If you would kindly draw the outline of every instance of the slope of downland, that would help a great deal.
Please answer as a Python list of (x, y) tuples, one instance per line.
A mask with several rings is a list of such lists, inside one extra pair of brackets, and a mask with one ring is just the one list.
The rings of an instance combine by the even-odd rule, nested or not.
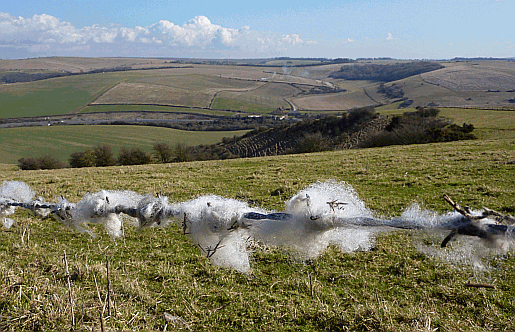
[(21, 117), (40, 116), (64, 114), (77, 111), (101, 95), (105, 92), (120, 80), (119, 73), (110, 73), (106, 74), (96, 74), (65, 77), (25, 83), (5, 84), (0, 86), (0, 97), (2, 101), (0, 104), (0, 117), (4, 118), (15, 117)]
[[(379, 116), (372, 117), (352, 122), (348, 121), (346, 117), (341, 116), (332, 118), (327, 122), (328, 118), (316, 121), (310, 121), (263, 130), (253, 131), (244, 136), (229, 143), (223, 144), (223, 147), (228, 150), (234, 155), (247, 158), (252, 157), (281, 155), (287, 153), (306, 152), (299, 145), (302, 139), (312, 134), (318, 134), (321, 136), (317, 140), (327, 140), (328, 146), (323, 149), (347, 149), (357, 147), (361, 141), (374, 134), (384, 129), (388, 122), (388, 118)], [(320, 142), (312, 142), (317, 145)]]
[[(231, 154), (242, 157), (252, 157), (277, 155), (289, 153), (308, 152), (303, 150), (300, 145), (309, 143), (301, 141), (315, 134), (310, 140), (316, 139), (323, 142), (312, 142), (314, 151), (357, 148), (364, 145), (369, 138), (384, 131), (392, 119), (392, 116), (416, 111), (415, 109), (395, 110), (383, 110), (371, 117), (366, 108), (352, 111), (348, 114), (312, 121), (307, 121), (296, 124), (277, 127), (264, 130), (255, 130), (239, 138), (228, 141), (220, 145), (225, 149), (229, 150)], [(515, 139), (515, 120), (514, 111), (446, 108), (439, 111), (439, 117), (446, 119), (449, 124), (453, 123), (460, 126), (471, 123), (474, 127), (473, 135), (481, 139)], [(362, 117), (359, 121), (350, 123), (346, 120), (354, 116)], [(418, 135), (423, 133), (411, 132), (410, 135)], [(438, 140), (446, 138), (440, 136)], [(454, 134), (461, 135), (460, 131)], [(368, 109), (373, 113), (373, 108)], [(431, 141), (429, 137), (424, 138)]]
[[(445, 68), (405, 78), (384, 84), (387, 88), (395, 85), (403, 90), (404, 94), (403, 98), (397, 98), (389, 99), (383, 94), (378, 93), (378, 82), (359, 80), (355, 81), (341, 80), (335, 80), (334, 84), (346, 89), (351, 93), (341, 95), (342, 100), (335, 101), (335, 105), (340, 104), (342, 108), (352, 105), (358, 93), (364, 101), (368, 97), (373, 100), (368, 105), (384, 104), (388, 108), (397, 108), (402, 100), (412, 100), (410, 107), (431, 105), (443, 107), (467, 107), (514, 108), (513, 100), (515, 100), (515, 61), (471, 61), (459, 62), (440, 62)], [(383, 64), (388, 65), (395, 63), (390, 61)], [(360, 66), (353, 64), (348, 64), (347, 66)], [(299, 99), (299, 103), (305, 102)], [(327, 96), (320, 96), (321, 99)], [(316, 97), (309, 97), (310, 100)]]
[[(515, 62), (511, 61), (496, 62), (492, 61), (477, 61), (479, 62), (451, 63), (446, 63), (446, 68), (422, 74), (386, 84), (387, 87), (394, 85), (400, 86), (404, 92), (404, 100), (412, 100), (410, 107), (433, 105), (439, 107), (464, 107), (514, 109), (515, 91)], [(389, 99), (382, 96), (382, 103), (386, 105), (391, 104), (392, 108), (399, 105), (396, 99)], [(375, 93), (375, 88), (371, 86), (368, 90), (371, 95)]]
[(10, 128), (0, 129), (0, 140), (2, 144), (0, 148), (0, 163), (9, 164), (15, 164), (19, 158), (38, 157), (49, 154), (66, 163), (71, 153), (104, 144), (110, 145), (115, 156), (122, 147), (136, 147), (152, 154), (153, 143), (164, 142), (173, 146), (180, 142), (188, 146), (203, 144), (213, 144), (221, 141), (224, 136), (242, 135), (248, 131), (222, 132), (211, 131), (207, 132), (194, 132), (156, 127), (134, 126), (118, 126), (114, 125), (106, 126), (78, 126), (65, 126)]
[[(231, 330), (253, 331), (294, 330), (353, 330), (408, 331), (434, 329), (445, 331), (466, 330), (484, 331), (509, 330), (515, 325), (512, 281), (515, 277), (515, 257), (510, 253), (492, 261), (494, 269), (482, 274), (465, 266), (454, 266), (421, 254), (414, 247), (422, 241), (438, 250), (440, 237), (417, 237), (408, 232), (397, 232), (380, 236), (374, 250), (366, 252), (344, 253), (331, 246), (317, 261), (298, 263), (282, 249), (270, 248), (256, 251), (252, 262), (253, 272), (247, 275), (211, 265), (198, 248), (190, 243), (179, 227), (151, 228), (139, 231), (126, 224), (124, 240), (115, 241), (108, 238), (101, 227), (93, 227), (98, 236), (94, 238), (67, 230), (53, 218), (40, 219), (18, 211), (14, 217), (19, 223), (10, 229), (0, 226), (0, 268), (3, 276), (0, 280), (0, 328), (4, 331), (69, 329), (71, 320), (63, 252), (67, 253), (77, 329), (100, 330), (99, 314), (103, 311), (105, 328), (119, 330), (164, 330), (164, 312), (176, 317), (175, 328), (210, 331)], [(332, 179), (349, 182), (370, 209), (384, 215), (397, 215), (414, 201), (440, 212), (449, 211), (449, 206), (440, 198), (443, 193), (473, 207), (485, 206), (504, 212), (513, 212), (515, 177), (515, 145), (511, 139), (392, 147), (249, 159), (183, 163), (177, 164), (19, 172), (3, 169), (0, 173), (0, 182), (7, 180), (25, 181), (47, 200), (52, 201), (61, 194), (75, 203), (83, 194), (104, 189), (133, 190), (140, 193), (159, 192), (174, 201), (182, 201), (207, 194), (243, 199), (268, 209), (283, 209), (285, 199), (311, 183)], [(107, 318), (106, 299), (106, 254), (109, 258), (109, 275), (114, 314)], [(493, 284), (497, 289), (489, 290), (464, 287), (467, 282)], [(285, 196), (271, 195), (281, 187)]]

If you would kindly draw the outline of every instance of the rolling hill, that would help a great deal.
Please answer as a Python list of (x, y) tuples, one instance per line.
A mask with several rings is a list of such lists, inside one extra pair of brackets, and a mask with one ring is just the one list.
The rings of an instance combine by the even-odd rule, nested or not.
[[(4, 102), (0, 105), (1, 117), (61, 114), (81, 111), (85, 109), (89, 112), (102, 105), (143, 106), (189, 107), (198, 109), (235, 110), (250, 114), (269, 113), (278, 108), (307, 112), (340, 111), (367, 106), (411, 107), (432, 105), (442, 107), (513, 108), (515, 97), (515, 61), (503, 60), (465, 60), (422, 62), (431, 71), (420, 73), (406, 71), (408, 76), (392, 81), (380, 81), (387, 77), (397, 78), (397, 69), (412, 62), (393, 60), (361, 60), (348, 63), (335, 63), (271, 62), (246, 62), (203, 61), (160, 59), (100, 58), (41, 58), (21, 60), (0, 60), (0, 74), (19, 72), (33, 73), (48, 72), (70, 73), (74, 75), (33, 82), (0, 85), (0, 96)], [(393, 87), (402, 93), (401, 97), (394, 97), (378, 91), (382, 82), (387, 90)], [(337, 75), (345, 69), (354, 76)], [(123, 68), (119, 71), (107, 72), (109, 68)]]

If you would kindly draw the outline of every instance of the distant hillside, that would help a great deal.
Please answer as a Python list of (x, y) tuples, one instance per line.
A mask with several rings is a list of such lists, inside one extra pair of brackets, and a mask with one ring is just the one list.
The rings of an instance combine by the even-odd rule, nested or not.
[(377, 146), (415, 144), (473, 139), (474, 126), (465, 124), (458, 126), (443, 118), (438, 117), (439, 110), (431, 108), (418, 107), (416, 111), (390, 117), (377, 114), (373, 107), (353, 110), (340, 116), (331, 116), (316, 120), (308, 120), (300, 123), (272, 128), (264, 128), (252, 131), (241, 137), (228, 138), (224, 139), (223, 143), (210, 146), (199, 146), (192, 148), (190, 160), (238, 158), (243, 158), (336, 150)]
[(389, 64), (370, 64), (358, 65), (342, 66), (340, 70), (331, 74), (330, 77), (338, 79), (353, 80), (368, 80), (384, 82), (390, 82), (432, 71), (444, 68), (445, 67), (436, 62), (422, 61), (415, 61), (413, 62), (405, 62)]
[(274, 58), (270, 59), (164, 59), (136, 58), (81, 58), (52, 57), (20, 60), (0, 60), (0, 118), (58, 115), (72, 113), (164, 110), (172, 111), (185, 107), (195, 112), (222, 115), (266, 115), (280, 109), (298, 114), (323, 113), (327, 114), (370, 106), (392, 109), (421, 106), (482, 108), (495, 109), (515, 109), (515, 62), (508, 59), (461, 59), (433, 61), (401, 60), (383, 58), (377, 59)]
[(353, 111), (341, 116), (332, 116), (317, 120), (304, 121), (300, 123), (268, 129), (255, 130), (234, 141), (225, 143), (225, 148), (238, 157), (253, 157), (273, 155), (280, 155), (290, 153), (303, 153), (356, 147), (362, 140), (376, 132), (383, 130), (388, 123), (388, 119), (375, 113), (372, 107)]

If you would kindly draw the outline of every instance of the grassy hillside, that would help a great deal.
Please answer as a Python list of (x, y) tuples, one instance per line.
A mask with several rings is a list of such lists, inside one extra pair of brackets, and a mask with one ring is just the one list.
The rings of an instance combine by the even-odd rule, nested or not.
[[(110, 240), (103, 229), (96, 227), (97, 238), (67, 230), (52, 218), (38, 219), (20, 211), (14, 217), (19, 223), (8, 230), (0, 225), (0, 329), (7, 331), (32, 330), (67, 330), (71, 323), (64, 255), (65, 249), (69, 266), (77, 330), (101, 330), (100, 313), (106, 330), (164, 330), (164, 313), (173, 317), (166, 330), (281, 330), (424, 331), (436, 329), (440, 331), (478, 331), (511, 330), (514, 325), (514, 301), (515, 255), (509, 253), (491, 261), (493, 268), (482, 272), (429, 257), (414, 248), (422, 242), (438, 251), (444, 233), (423, 238), (408, 230), (379, 236), (374, 251), (343, 253), (333, 246), (313, 262), (299, 262), (280, 248), (255, 248), (252, 263), (252, 272), (248, 275), (211, 265), (200, 250), (191, 244), (179, 227), (153, 228), (138, 231), (126, 223), (126, 237), (117, 241)], [(47, 200), (55, 200), (60, 193), (71, 201), (78, 201), (84, 193), (105, 189), (133, 190), (141, 193), (158, 192), (169, 197), (171, 201), (181, 201), (209, 193), (245, 200), (256, 206), (282, 210), (286, 199), (309, 184), (328, 179), (346, 181), (354, 187), (367, 206), (382, 215), (397, 215), (414, 202), (439, 212), (450, 211), (440, 195), (447, 193), (461, 203), (478, 208), (484, 206), (513, 214), (515, 197), (515, 145), (513, 140), (494, 140), (342, 151), (317, 154), (145, 166), (20, 172), (4, 167), (0, 172), (0, 182), (7, 180), (25, 181)], [(112, 314), (108, 317), (106, 255), (109, 255), (109, 276), (112, 289)], [(480, 289), (465, 287), (467, 282), (492, 284), (496, 289)], [(284, 194), (276, 196), (279, 187)]]
[(0, 85), (0, 118), (17, 117), (40, 116), (71, 113), (77, 111), (110, 89), (120, 78), (118, 73), (108, 73), (106, 74), (98, 74), (84, 75), (50, 79), (25, 83), (19, 83), (4, 85)]
[(152, 145), (157, 142), (165, 142), (173, 146), (177, 143), (183, 143), (187, 145), (212, 144), (220, 142), (223, 137), (231, 137), (235, 135), (242, 135), (247, 131), (225, 132), (191, 132), (166, 128), (137, 126), (56, 126), (46, 127), (37, 127), (8, 128), (0, 130), (0, 139), (3, 143), (0, 147), (0, 163), (9, 163), (16, 164), (19, 158), (36, 157), (50, 154), (66, 163), (72, 152), (83, 151), (88, 147), (92, 147), (101, 144), (106, 144), (112, 147), (113, 153), (117, 154), (122, 147), (138, 147), (147, 152), (152, 154)]

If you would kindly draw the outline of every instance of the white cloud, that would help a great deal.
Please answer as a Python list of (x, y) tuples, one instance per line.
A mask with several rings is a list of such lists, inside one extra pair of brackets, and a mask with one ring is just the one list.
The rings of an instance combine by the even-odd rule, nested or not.
[(303, 41), (298, 34), (293, 34), (291, 35), (284, 35), (282, 38), (282, 42), (284, 42), (286, 44), (290, 44), (294, 45), (303, 44)]
[(394, 39), (394, 38), (390, 32), (388, 32), (388, 35), (386, 39), (387, 40), (389, 41)]
[[(119, 49), (126, 48), (126, 53), (137, 50), (140, 45), (142, 49), (151, 50), (156, 54), (170, 55), (172, 51), (177, 55), (182, 51), (189, 54), (197, 50), (233, 50), (259, 55), (265, 53), (281, 52), (303, 45), (312, 45), (313, 41), (304, 41), (298, 34), (278, 35), (253, 31), (247, 26), (237, 29), (224, 27), (214, 24), (206, 16), (198, 16), (181, 25), (176, 24), (167, 20), (162, 20), (148, 27), (110, 27), (95, 25), (78, 28), (51, 15), (35, 15), (30, 18), (16, 17), (9, 14), (0, 12), (0, 45), (14, 48), (22, 46), (31, 52), (40, 53), (55, 51), (74, 53), (76, 50), (93, 49), (97, 48), (108, 49), (114, 54)], [(136, 56), (141, 54), (132, 54)]]

